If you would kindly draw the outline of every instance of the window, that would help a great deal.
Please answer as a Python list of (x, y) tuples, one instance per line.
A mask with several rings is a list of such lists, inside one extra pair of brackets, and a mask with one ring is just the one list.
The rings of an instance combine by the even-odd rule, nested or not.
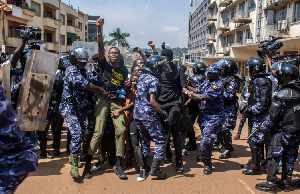
[(46, 42), (52, 42), (52, 33), (46, 33)]
[(237, 43), (238, 43), (242, 44), (243, 42), (243, 31), (239, 31), (241, 32), (237, 32)]
[(35, 9), (36, 16), (40, 16), (40, 4), (33, 1), (31, 3), (31, 8)]
[(60, 35), (60, 44), (65, 45), (65, 35)]
[(67, 20), (67, 26), (72, 26), (72, 20)]
[(294, 18), (294, 22), (300, 21), (300, 1), (296, 2), (295, 3), (295, 7)]
[(64, 24), (65, 26), (65, 16), (61, 14), (60, 15), (60, 20), (63, 26)]
[(82, 23), (78, 22), (78, 27), (82, 32)]
[(247, 30), (246, 33), (246, 39), (253, 39), (252, 34), (250, 30)]

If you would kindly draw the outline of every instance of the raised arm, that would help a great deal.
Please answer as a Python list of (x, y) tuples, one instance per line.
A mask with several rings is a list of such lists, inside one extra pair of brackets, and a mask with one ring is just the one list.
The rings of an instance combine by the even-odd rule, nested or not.
[(27, 40), (28, 39), (22, 39), (22, 42), (20, 46), (14, 51), (13, 55), (10, 59), (11, 66), (14, 68), (16, 68), (18, 60), (19, 60), (24, 50)]
[(139, 53), (143, 60), (146, 65), (147, 59), (147, 58), (144, 54), (139, 47), (136, 47), (132, 50), (135, 52)]
[(152, 49), (153, 53), (153, 55), (158, 55), (158, 53), (153, 42), (154, 41), (149, 41), (148, 44)]
[(104, 24), (104, 19), (99, 18), (96, 23), (97, 27), (97, 35), (98, 51), (98, 58), (99, 62), (103, 61), (105, 59), (105, 55), (104, 46), (102, 34), (102, 27)]

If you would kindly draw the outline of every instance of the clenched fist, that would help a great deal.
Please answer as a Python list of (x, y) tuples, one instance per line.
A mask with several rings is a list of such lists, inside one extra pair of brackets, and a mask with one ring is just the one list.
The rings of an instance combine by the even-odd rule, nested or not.
[(104, 25), (104, 19), (102, 18), (98, 18), (96, 22), (97, 27), (100, 27)]

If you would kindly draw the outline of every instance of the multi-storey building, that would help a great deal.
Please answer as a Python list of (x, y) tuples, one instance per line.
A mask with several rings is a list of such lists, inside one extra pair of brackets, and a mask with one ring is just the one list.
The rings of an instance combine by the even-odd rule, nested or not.
[[(5, 11), (4, 18), (4, 32), (5, 36), (4, 38), (1, 32), (1, 44), (6, 46), (6, 52), (11, 53), (21, 42), (20, 34), (19, 30), (21, 25), (37, 27), (40, 27), (42, 35), (41, 39), (45, 41), (45, 47), (48, 51), (55, 52), (59, 52), (59, 40), (60, 42), (60, 52), (68, 52), (71, 50), (73, 41), (80, 40), (85, 40), (85, 14), (78, 9), (76, 9), (63, 3), (58, 0), (24, 0), (14, 1), (6, 0), (5, 2), (10, 9), (9, 11)], [(1, 31), (3, 27), (1, 24)], [(58, 11), (60, 6), (60, 12)], [(58, 33), (60, 28), (60, 34)]]
[[(206, 17), (206, 22), (208, 22), (205, 49), (208, 51), (201, 59), (194, 57), (194, 62), (200, 60), (209, 65), (223, 58), (231, 58), (237, 61), (240, 71), (240, 76), (248, 76), (245, 63), (249, 60), (249, 58), (257, 56), (258, 45), (260, 41), (272, 35), (280, 38), (284, 45), (281, 49), (277, 51), (277, 54), (300, 53), (300, 1), (290, 0), (207, 0), (208, 14), (212, 13), (210, 17)], [(190, 36), (189, 43), (189, 49), (190, 53), (185, 57), (187, 62), (191, 62), (195, 49)]]
[(96, 38), (97, 33), (97, 29), (96, 22), (99, 17), (100, 19), (100, 16), (88, 15), (86, 15), (87, 20), (88, 19), (86, 23), (87, 30), (86, 33), (86, 41), (91, 41)]

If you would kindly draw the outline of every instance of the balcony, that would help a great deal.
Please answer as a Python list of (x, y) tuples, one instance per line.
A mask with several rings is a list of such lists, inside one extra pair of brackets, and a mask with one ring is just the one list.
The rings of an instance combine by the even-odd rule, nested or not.
[(215, 34), (211, 33), (213, 34), (207, 34), (206, 36), (206, 40), (208, 40), (210, 42), (216, 42), (216, 39)]
[(219, 3), (218, 7), (226, 7), (233, 2), (231, 1), (233, 0), (221, 0)]
[(213, 9), (217, 4), (216, 5), (216, 0), (213, 0), (211, 4), (207, 7), (209, 9)]
[(235, 23), (250, 23), (252, 22), (252, 18), (250, 18), (250, 12), (248, 11), (243, 11), (245, 10), (241, 11), (241, 10), (237, 12), (234, 18), (232, 18), (232, 22)]
[(59, 26), (59, 22), (58, 20), (47, 18), (49, 17), (44, 17), (43, 20), (43, 26), (48, 27), (53, 29), (57, 29)]
[(7, 46), (18, 47), (21, 45), (22, 39), (19, 37), (7, 37)]
[(230, 30), (229, 23), (229, 21), (225, 21), (224, 23), (223, 21), (223, 26), (220, 26), (216, 29), (223, 32), (228, 31)]
[(266, 5), (264, 9), (265, 10), (274, 10), (279, 8), (285, 5), (287, 4), (285, 3), (292, 2), (292, 0), (268, 0), (266, 1)]
[(75, 30), (77, 34), (81, 31), (78, 27), (75, 27)]
[(225, 47), (218, 47), (217, 50), (216, 54), (220, 54), (226, 56), (228, 56), (230, 53), (230, 47), (227, 45), (223, 46)]
[(56, 51), (57, 49), (56, 44), (51, 42), (45, 42), (45, 48), (49, 51)]
[(281, 37), (289, 37), (288, 28), (289, 30), (289, 25), (287, 21), (288, 20), (281, 20), (283, 21), (278, 21), (278, 23), (277, 24), (269, 25), (265, 26), (265, 36), (269, 36), (272, 35), (270, 36)]
[(67, 26), (66, 29), (67, 33), (76, 34), (77, 34), (75, 28), (76, 27), (71, 26)]
[(217, 21), (217, 15), (213, 14), (208, 14), (207, 17), (207, 21)]
[(236, 33), (237, 32), (242, 31), (247, 29), (251, 29), (250, 28), (249, 24), (245, 24), (247, 25), (241, 25), (237, 26), (231, 30), (230, 30), (226, 32), (221, 33), (220, 36), (225, 36)]
[(215, 26), (215, 22), (214, 21), (210, 21), (212, 22), (208, 22), (210, 23), (206, 26), (211, 27)]
[(21, 23), (27, 23), (28, 21), (31, 22), (33, 21), (33, 17), (35, 16), (35, 11), (31, 10), (29, 9), (31, 8), (22, 8), (14, 5), (8, 4), (8, 7), (12, 9), (12, 14), (8, 16), (8, 18), (7, 19)]

